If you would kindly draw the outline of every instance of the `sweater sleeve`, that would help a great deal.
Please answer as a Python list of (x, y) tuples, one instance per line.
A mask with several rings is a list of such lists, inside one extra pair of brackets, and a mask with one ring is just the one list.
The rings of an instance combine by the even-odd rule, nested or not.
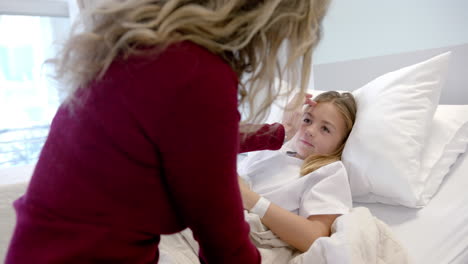
[[(276, 150), (280, 149), (283, 144), (285, 136), (285, 130), (282, 124), (278, 123), (272, 124), (256, 125), (246, 124), (241, 126), (240, 131), (240, 138), (241, 142), (239, 152), (240, 153), (261, 150)], [(247, 132), (253, 126), (259, 126), (255, 131), (251, 133)]]
[(234, 79), (230, 69), (220, 67), (206, 70), (197, 74), (187, 87), (179, 95), (173, 104), (167, 104), (169, 108), (164, 110), (167, 114), (160, 122), (164, 124), (158, 144), (164, 166), (164, 176), (173, 205), (178, 211), (178, 215), (192, 231), (200, 246), (200, 258), (206, 263), (260, 263), (260, 254), (248, 237), (249, 227), (244, 218), (242, 202), (237, 180), (236, 167), (236, 160), (239, 143), (239, 123), (240, 117), (237, 107), (237, 83)]

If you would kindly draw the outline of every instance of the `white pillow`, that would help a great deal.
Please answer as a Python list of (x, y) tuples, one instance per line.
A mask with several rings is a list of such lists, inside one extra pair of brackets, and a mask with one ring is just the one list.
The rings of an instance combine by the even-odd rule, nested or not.
[(388, 73), (377, 78), (361, 88), (353, 92), (358, 105), (358, 110), (355, 124), (344, 149), (342, 159), (348, 171), (353, 198), (356, 202), (377, 202), (389, 204), (399, 204), (411, 207), (420, 207), (421, 196), (426, 185), (427, 175), (421, 175), (423, 151), (437, 104), (439, 100), (441, 88), (445, 80), (450, 53), (445, 53), (429, 60)]
[[(450, 53), (445, 53), (426, 61), (388, 73), (372, 81), (360, 89), (353, 92), (358, 105), (357, 119), (343, 153), (343, 161), (348, 170), (354, 201), (365, 202), (378, 202), (390, 204), (399, 204), (411, 207), (420, 207), (425, 205), (437, 190), (444, 176), (466, 144), (461, 131), (464, 123), (461, 118), (444, 119), (437, 117), (432, 122), (447, 70)], [(267, 121), (271, 122), (281, 122), (282, 107), (286, 101), (283, 97), (273, 109)], [(308, 91), (316, 96), (324, 91), (312, 90)], [(440, 116), (449, 111), (442, 108)], [(284, 82), (280, 85), (289, 85)]]
[(430, 130), (431, 132), (426, 145), (423, 151), (422, 165), (420, 173), (421, 179), (425, 180), (425, 186), (420, 195), (419, 205), (422, 206), (426, 205), (437, 191), (443, 179), (448, 173), (450, 168), (455, 162), (460, 154), (466, 151), (468, 143), (468, 105), (438, 105)]

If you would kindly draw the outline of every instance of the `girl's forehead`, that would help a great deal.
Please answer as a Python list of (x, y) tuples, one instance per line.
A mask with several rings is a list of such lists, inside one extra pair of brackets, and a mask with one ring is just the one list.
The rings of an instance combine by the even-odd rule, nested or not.
[[(321, 102), (319, 103), (318, 103), (314, 106), (307, 106), (304, 112), (306, 112), (311, 113), (315, 111), (315, 112), (332, 111), (335, 109), (334, 105), (328, 102)], [(318, 110), (320, 111), (317, 111)]]
[(338, 109), (333, 103), (327, 102), (322, 102), (312, 107), (308, 107), (305, 111), (305, 113), (307, 113), (314, 117), (314, 118), (323, 119), (330, 123), (337, 124), (337, 123), (341, 123), (343, 118)]

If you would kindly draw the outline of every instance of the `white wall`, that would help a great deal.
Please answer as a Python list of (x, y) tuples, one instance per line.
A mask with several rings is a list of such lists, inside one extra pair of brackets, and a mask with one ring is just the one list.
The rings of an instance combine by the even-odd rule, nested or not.
[(324, 34), (322, 40), (314, 54), (314, 64), (319, 64), (391, 54), (410, 51), (437, 48), (445, 46), (468, 43), (468, 1), (464, 0), (394, 0), (390, 1), (378, 0), (333, 0), (324, 22)]

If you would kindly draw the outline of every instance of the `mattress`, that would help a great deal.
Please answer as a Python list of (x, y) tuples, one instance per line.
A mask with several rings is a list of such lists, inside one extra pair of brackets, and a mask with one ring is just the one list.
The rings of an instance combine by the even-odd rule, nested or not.
[(377, 217), (388, 224), (406, 248), (414, 263), (434, 264), (451, 263), (455, 263), (464, 264), (468, 263), (468, 194), (467, 190), (468, 184), (468, 153), (464, 153), (463, 155), (459, 156), (456, 162), (452, 167), (449, 174), (445, 178), (438, 192), (429, 203), (427, 206), (421, 209), (415, 209), (398, 206), (393, 206), (381, 204), (371, 204), (355, 203), (354, 206), (366, 206)]

